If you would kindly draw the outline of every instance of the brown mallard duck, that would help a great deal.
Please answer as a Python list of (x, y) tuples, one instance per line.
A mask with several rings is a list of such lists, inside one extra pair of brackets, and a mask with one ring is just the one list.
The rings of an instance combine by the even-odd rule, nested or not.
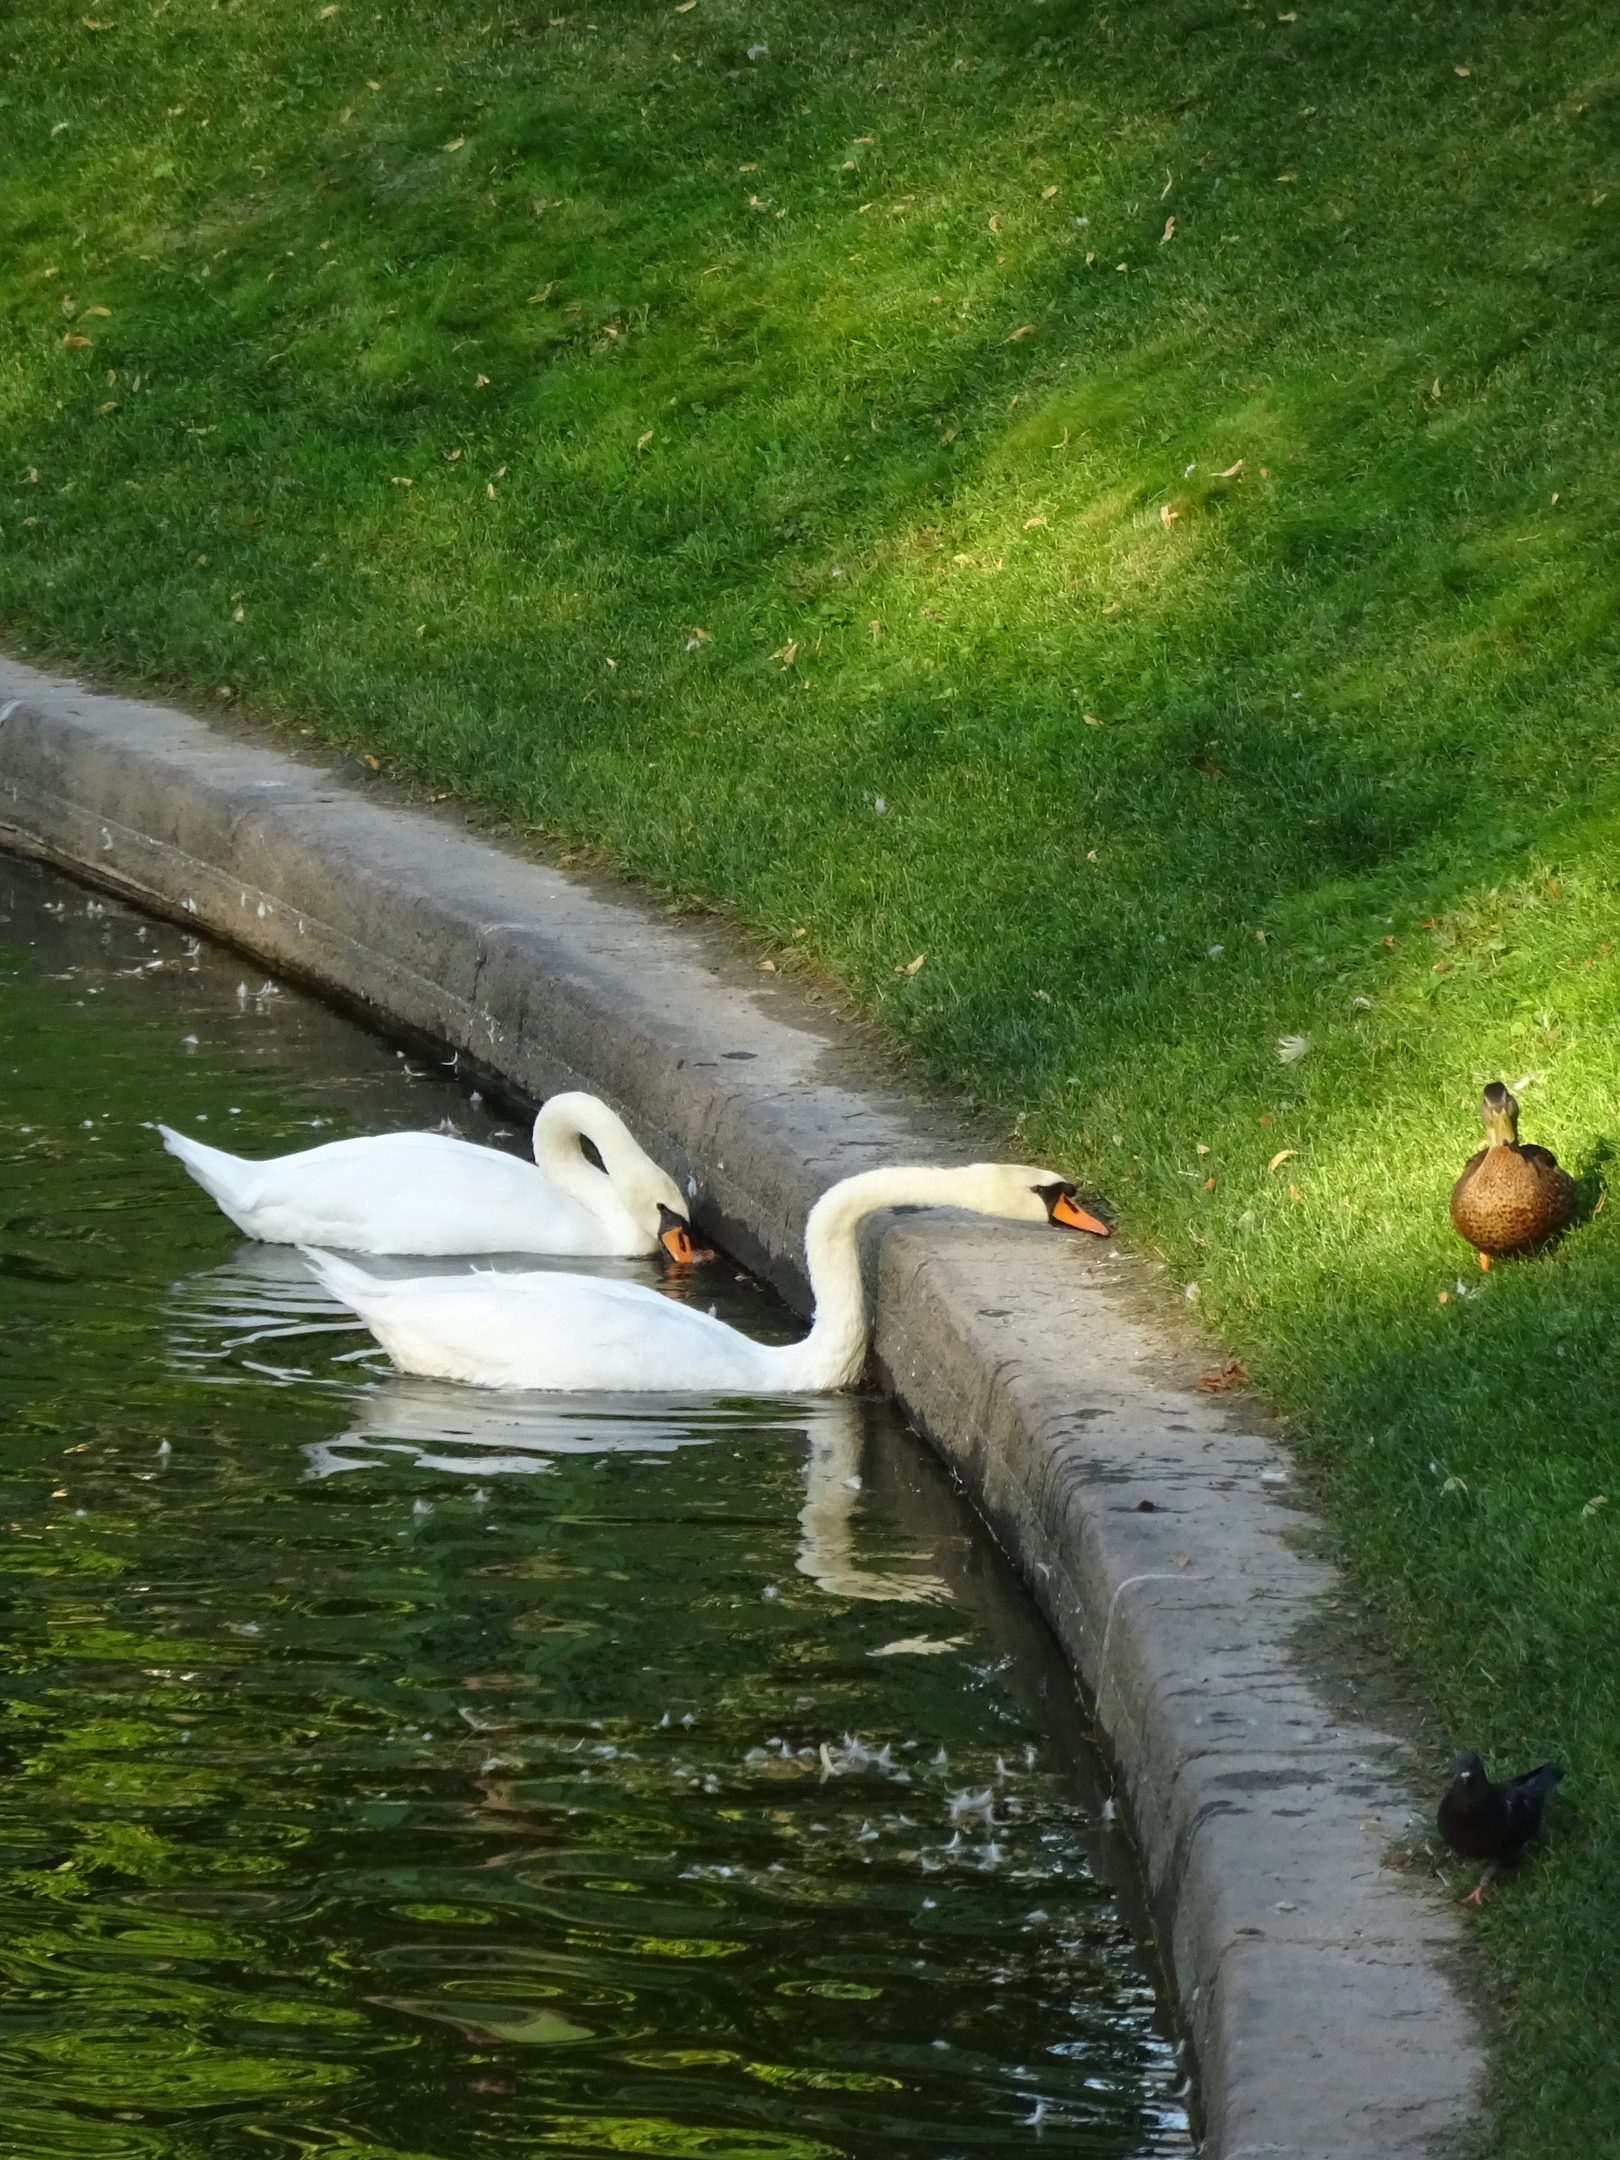
[(1450, 1203), (1451, 1220), (1458, 1234), (1478, 1250), (1482, 1268), (1489, 1268), (1491, 1257), (1533, 1251), (1568, 1226), (1575, 1216), (1578, 1195), (1575, 1182), (1546, 1148), (1517, 1141), (1519, 1102), (1499, 1080), (1485, 1087), (1480, 1114), (1489, 1144), (1470, 1159), (1453, 1187)]

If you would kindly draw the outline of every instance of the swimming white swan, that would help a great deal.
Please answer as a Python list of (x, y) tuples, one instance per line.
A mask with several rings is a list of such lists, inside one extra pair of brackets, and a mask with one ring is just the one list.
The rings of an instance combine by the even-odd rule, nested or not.
[[(534, 1122), (533, 1162), (441, 1133), (406, 1132), (342, 1140), (266, 1161), (243, 1160), (159, 1125), (165, 1145), (247, 1236), (274, 1243), (330, 1245), (362, 1253), (432, 1256), (501, 1252), (591, 1256), (648, 1254), (660, 1245), (678, 1262), (694, 1258), (686, 1206), (673, 1180), (646, 1155), (617, 1114), (594, 1096), (574, 1091), (550, 1097)], [(603, 1168), (594, 1166), (580, 1150), (582, 1137), (597, 1149)]]
[(1072, 1186), (1052, 1171), (1007, 1164), (954, 1169), (900, 1168), (871, 1171), (843, 1180), (822, 1196), (809, 1214), (805, 1246), (815, 1310), (811, 1332), (796, 1345), (763, 1345), (721, 1321), (642, 1286), (565, 1273), (488, 1273), (386, 1280), (321, 1251), (304, 1252), (326, 1290), (360, 1316), (402, 1370), (489, 1387), (711, 1393), (816, 1393), (852, 1385), (863, 1370), (868, 1333), (855, 1231), (861, 1219), (878, 1209), (908, 1205), (953, 1206), (991, 1215), (1066, 1225), (1107, 1236), (1107, 1227), (1078, 1207)]

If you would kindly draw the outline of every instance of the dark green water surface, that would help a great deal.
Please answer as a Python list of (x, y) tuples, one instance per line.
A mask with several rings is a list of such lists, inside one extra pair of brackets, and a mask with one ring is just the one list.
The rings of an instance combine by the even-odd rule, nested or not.
[[(154, 1119), (256, 1155), (357, 1131), (435, 1125), (522, 1142), (452, 1069), (390, 1045), (241, 960), (30, 866), (0, 858), (0, 1652), (0, 2151), (9, 2157), (350, 2155), (352, 2160), (619, 2154), (730, 2160), (958, 2160), (1019, 2152), (1132, 2157), (1190, 2153), (1179, 2068), (1131, 1920), (1131, 1883), (1066, 1671), (1033, 1612), (933, 1460), (883, 1405), (492, 1397), (399, 1378), (284, 1251), (247, 1245), (159, 1146)], [(720, 1262), (682, 1292), (777, 1340), (797, 1330), (768, 1294)]]

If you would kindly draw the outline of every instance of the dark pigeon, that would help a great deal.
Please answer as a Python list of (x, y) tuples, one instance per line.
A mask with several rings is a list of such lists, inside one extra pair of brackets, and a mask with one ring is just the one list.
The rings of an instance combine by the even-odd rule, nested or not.
[(1547, 1799), (1565, 1774), (1561, 1764), (1547, 1762), (1511, 1780), (1495, 1783), (1488, 1778), (1480, 1755), (1469, 1751), (1456, 1757), (1453, 1780), (1439, 1803), (1437, 1826), (1443, 1841), (1462, 1858), (1488, 1863), (1488, 1872), (1467, 1902), (1481, 1902), (1486, 1883), (1498, 1867), (1514, 1858), (1539, 1829)]

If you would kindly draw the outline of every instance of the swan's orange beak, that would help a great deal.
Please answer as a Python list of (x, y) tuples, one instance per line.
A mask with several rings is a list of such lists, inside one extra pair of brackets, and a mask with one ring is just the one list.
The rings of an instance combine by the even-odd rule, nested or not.
[(711, 1250), (696, 1247), (692, 1238), (689, 1223), (666, 1207), (661, 1207), (660, 1212), (662, 1225), (658, 1242), (672, 1262), (680, 1266), (692, 1265), (698, 1262), (712, 1260), (715, 1256)]
[(1060, 1188), (1049, 1205), (1049, 1218), (1051, 1222), (1104, 1237), (1112, 1235), (1108, 1226), (1079, 1205), (1072, 1191)]

